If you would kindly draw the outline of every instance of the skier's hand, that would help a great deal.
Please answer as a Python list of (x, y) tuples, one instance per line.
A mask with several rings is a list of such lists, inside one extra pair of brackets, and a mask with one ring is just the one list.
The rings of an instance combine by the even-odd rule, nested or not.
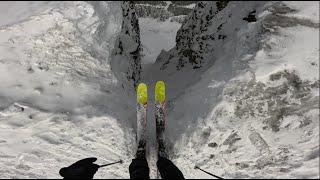
[(99, 169), (99, 165), (92, 163), (94, 162), (98, 159), (94, 157), (92, 158), (88, 158), (80, 160), (73, 164), (68, 167), (61, 168), (59, 172), (60, 175), (66, 179), (92, 179), (94, 175), (97, 171)]

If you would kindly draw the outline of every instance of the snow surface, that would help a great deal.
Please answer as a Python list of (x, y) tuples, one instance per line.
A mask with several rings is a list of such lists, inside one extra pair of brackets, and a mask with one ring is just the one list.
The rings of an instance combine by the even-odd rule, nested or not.
[[(226, 30), (227, 41), (221, 47), (217, 46), (215, 50), (215, 61), (214, 65), (201, 74), (189, 67), (182, 68), (178, 73), (175, 66), (169, 66), (163, 70), (160, 62), (151, 67), (144, 72), (144, 78), (148, 85), (153, 85), (158, 80), (164, 80), (167, 86), (168, 96), (167, 136), (172, 142), (171, 156), (174, 162), (188, 178), (213, 178), (200, 171), (194, 170), (194, 164), (217, 175), (228, 178), (319, 178), (319, 87), (312, 88), (305, 103), (302, 99), (291, 97), (299, 92), (288, 90), (286, 94), (275, 97), (263, 98), (267, 94), (271, 87), (280, 87), (287, 83), (288, 79), (270, 80), (271, 75), (280, 72), (294, 72), (304, 82), (319, 82), (319, 20), (314, 24), (308, 22), (312, 19), (296, 19), (296, 14), (303, 14), (304, 7), (310, 8), (308, 13), (317, 13), (319, 8), (318, 2), (313, 2), (307, 6), (301, 3), (296, 6), (297, 10), (286, 16), (291, 18), (292, 24), (282, 24), (281, 18), (277, 19), (263, 19), (270, 14), (270, 10), (281, 5), (276, 3), (232, 2), (226, 10), (243, 17), (243, 13), (256, 7), (258, 20), (256, 23), (236, 22), (241, 28), (236, 34), (232, 34), (235, 24), (230, 23)], [(273, 118), (272, 108), (281, 109), (280, 100), (298, 103), (289, 107), (296, 110), (282, 119), (279, 126), (279, 131), (268, 129), (269, 118)], [(257, 38), (262, 23), (270, 23), (275, 24), (270, 31), (261, 37)], [(279, 103), (278, 107), (268, 105), (274, 102)], [(152, 86), (149, 92), (153, 94)], [(258, 88), (261, 84), (264, 88)], [(155, 126), (150, 122), (151, 127)]]
[(171, 22), (170, 20), (171, 18), (163, 22), (156, 19), (150, 18), (139, 18), (139, 22), (141, 38), (143, 51), (142, 52), (142, 64), (150, 64), (154, 63), (156, 59), (159, 55), (162, 49), (163, 50), (167, 51), (169, 50), (175, 46), (175, 40), (176, 34), (181, 25), (180, 23), (176, 22)]
[[(108, 56), (118, 32), (114, 30), (121, 28), (121, 13), (119, 3), (115, 2), (96, 4), (91, 5), (85, 2), (59, 2), (60, 4), (46, 8), (41, 13), (31, 15), (23, 21), (9, 26), (2, 26), (0, 32), (0, 49), (1, 53), (0, 62), (1, 83), (0, 94), (0, 173), (2, 178), (60, 178), (59, 169), (69, 165), (80, 159), (93, 156), (98, 158), (98, 163), (103, 164), (124, 158), (125, 163), (112, 169), (105, 168), (100, 170), (96, 177), (105, 178), (128, 178), (127, 168), (130, 162), (126, 157), (131, 153), (130, 132), (130, 128), (125, 128), (121, 126), (133, 126), (125, 121), (133, 118), (134, 106), (130, 105), (130, 97), (118, 85), (118, 81), (113, 75), (110, 69)], [(25, 2), (24, 6), (27, 10), (37, 6), (42, 7), (43, 2)], [(108, 22), (111, 31), (101, 31), (105, 34), (96, 39), (100, 28), (104, 26), (104, 22)], [(111, 7), (120, 14), (108, 15), (103, 21), (98, 18), (111, 11)], [(12, 23), (20, 21), (20, 16), (13, 15)], [(13, 8), (14, 4), (9, 4)]]
[[(319, 178), (319, 87), (312, 88), (308, 85), (319, 80), (319, 2), (285, 2), (288, 6), (298, 10), (285, 15), (293, 20), (290, 26), (280, 26), (254, 44), (250, 41), (258, 30), (264, 17), (270, 14), (265, 4), (258, 7), (256, 23), (241, 22), (243, 27), (233, 36), (219, 49), (219, 55), (214, 65), (199, 74), (191, 69), (183, 69), (177, 73), (173, 67), (166, 71), (159, 70), (159, 64), (152, 64), (162, 49), (167, 50), (175, 46), (174, 37), (180, 24), (168, 21), (160, 22), (152, 19), (140, 18), (140, 28), (143, 47), (143, 70), (142, 79), (149, 86), (150, 108), (148, 112), (149, 150), (149, 164), (152, 178), (156, 177), (153, 147), (155, 147), (155, 139), (153, 107), (153, 86), (157, 80), (166, 80), (168, 96), (167, 134), (171, 141), (170, 152), (171, 158), (184, 174), (186, 178), (213, 178), (193, 168), (196, 165), (224, 178)], [(98, 158), (97, 164), (102, 164), (123, 159), (124, 163), (100, 169), (94, 178), (129, 178), (128, 168), (135, 151), (135, 93), (122, 88), (121, 83), (115, 76), (109, 65), (110, 60), (109, 56), (117, 36), (121, 29), (122, 20), (120, 2), (57, 2), (53, 3), (37, 2), (1, 2), (0, 42), (0, 173), (2, 178), (60, 178), (58, 173), (60, 168), (71, 164), (80, 159), (93, 156)], [(269, 88), (276, 87), (291, 81), (285, 78), (286, 72), (294, 72), (310, 89), (302, 100), (298, 95), (304, 94), (290, 85), (286, 93), (278, 95), (284, 101), (294, 102), (297, 110), (290, 112), (281, 121), (277, 132), (265, 128), (265, 116), (269, 117), (268, 103), (274, 102), (274, 98), (265, 98)], [(271, 82), (270, 76), (280, 72), (284, 74), (282, 78)], [(245, 2), (232, 2), (230, 8), (236, 8), (239, 4), (246, 8)]]
[(39, 2), (34, 2), (14, 1), (16, 2), (8, 1), (1, 1), (0, 4), (0, 26), (2, 26), (6, 25), (6, 26), (14, 24), (27, 19), (29, 17), (33, 15), (36, 15), (45, 10), (57, 4), (56, 2), (44, 1)]
[[(312, 21), (315, 23), (319, 23), (319, 2), (317, 3), (310, 1), (303, 1), (305, 2), (299, 1), (288, 1), (283, 3), (292, 8), (297, 10), (299, 12), (297, 12), (291, 15), (294, 17), (299, 17), (297, 18), (307, 19)], [(316, 8), (318, 8), (318, 11), (316, 11)]]

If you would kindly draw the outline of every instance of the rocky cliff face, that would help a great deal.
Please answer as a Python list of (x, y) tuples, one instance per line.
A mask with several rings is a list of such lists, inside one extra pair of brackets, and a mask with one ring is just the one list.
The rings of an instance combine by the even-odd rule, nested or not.
[(187, 19), (189, 19), (183, 23), (181, 29), (177, 32), (176, 43), (176, 48), (167, 53), (165, 53), (159, 58), (158, 62), (162, 62), (162, 69), (166, 68), (167, 64), (174, 63), (178, 70), (189, 65), (194, 69), (201, 68), (214, 63), (215, 61), (215, 57), (220, 50), (223, 44), (225, 44), (228, 39), (236, 34), (245, 21), (250, 22), (255, 22), (255, 7), (262, 3), (253, 2), (247, 4), (246, 8), (236, 11), (237, 8), (242, 8), (242, 3), (230, 3), (227, 1), (202, 1), (197, 3), (191, 14), (190, 13)]
[(126, 81), (128, 82), (123, 82), (123, 86), (127, 86), (127, 84), (133, 84), (134, 88), (141, 79), (141, 54), (140, 54), (142, 47), (141, 48), (140, 32), (138, 18), (143, 17), (156, 18), (154, 19), (164, 20), (168, 19), (170, 16), (172, 21), (182, 21), (187, 14), (191, 12), (192, 6), (195, 2), (191, 1), (182, 3), (173, 1), (174, 2), (156, 1), (158, 2), (148, 1), (139, 1), (135, 2), (129, 1), (124, 1), (121, 6), (122, 8), (123, 19), (121, 31), (113, 51), (113, 57), (111, 61), (111, 65), (116, 75), (120, 81)]
[[(198, 68), (202, 67), (204, 56), (204, 54), (210, 53), (215, 49), (211, 48), (212, 44), (208, 42), (217, 40), (221, 41), (227, 37), (223, 34), (219, 33), (223, 25), (227, 21), (227, 17), (222, 17), (218, 19), (216, 15), (227, 5), (227, 1), (223, 6), (218, 6), (219, 2), (199, 2), (194, 10), (190, 16), (190, 20), (185, 22), (182, 27), (177, 33), (176, 41), (177, 45), (176, 46), (179, 57), (177, 68), (179, 69), (185, 66), (188, 61), (194, 68)], [(217, 27), (212, 28), (209, 30), (208, 28), (213, 22), (218, 25), (217, 20), (221, 21), (221, 24)]]
[[(140, 34), (138, 18), (135, 11), (135, 7), (133, 2), (129, 1), (124, 1), (122, 4), (123, 19), (121, 32), (117, 41), (115, 47), (113, 54), (115, 56), (112, 61), (112, 66), (118, 69), (117, 73), (125, 73), (126, 78), (130, 84), (132, 83), (135, 88), (140, 79), (141, 67), (141, 62), (140, 51), (141, 49)], [(123, 61), (123, 58), (125, 58), (127, 62), (115, 62), (118, 61)]]

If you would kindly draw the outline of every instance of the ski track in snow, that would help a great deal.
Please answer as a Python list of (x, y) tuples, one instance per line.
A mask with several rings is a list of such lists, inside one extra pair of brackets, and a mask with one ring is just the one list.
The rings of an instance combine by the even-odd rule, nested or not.
[[(119, 32), (121, 21), (117, 14), (112, 17), (105, 14), (120, 7), (115, 3), (58, 2), (52, 3), (22, 2), (18, 4), (2, 3), (0, 7), (10, 6), (0, 20), (0, 173), (2, 178), (60, 178), (58, 173), (60, 168), (71, 164), (80, 159), (93, 156), (98, 158), (97, 164), (102, 164), (123, 159), (124, 163), (100, 169), (94, 178), (129, 178), (128, 168), (134, 153), (135, 94), (123, 90), (110, 69), (108, 57), (112, 43)], [(302, 3), (285, 1), (285, 5), (299, 10), (286, 15), (293, 24), (274, 30), (278, 33), (270, 34), (259, 42), (263, 45), (255, 54), (247, 51), (249, 40), (243, 38), (257, 31), (258, 22), (247, 25), (219, 50), (226, 55), (220, 56), (212, 67), (197, 74), (193, 70), (185, 69), (175, 74), (175, 71), (160, 71), (157, 64), (152, 64), (162, 49), (168, 50), (174, 46), (175, 33), (180, 26), (178, 23), (166, 21), (162, 23), (151, 19), (139, 19), (143, 49), (143, 79), (149, 87), (149, 95), (148, 124), (151, 177), (156, 177), (155, 162), (155, 131), (153, 99), (154, 83), (159, 80), (165, 80), (167, 87), (167, 135), (170, 139), (170, 156), (187, 178), (213, 178), (193, 168), (194, 164), (224, 178), (319, 178), (319, 104), (311, 101), (319, 99), (319, 87), (312, 90), (307, 111), (301, 109), (301, 113), (285, 116), (279, 126), (280, 131), (264, 130), (263, 115), (255, 117), (245, 115), (252, 113), (250, 109), (244, 109), (242, 117), (237, 116), (236, 106), (239, 101), (248, 103), (247, 107), (256, 106), (262, 101), (260, 96), (263, 92), (254, 93), (249, 90), (257, 87), (259, 81), (268, 87), (277, 86), (286, 80), (270, 81), (270, 75), (284, 70), (295, 71), (303, 81), (308, 80), (312, 82), (319, 80), (319, 3), (314, 2)], [(102, 17), (107, 18), (107, 27), (114, 27), (103, 31)], [(96, 31), (107, 34), (102, 37), (97, 37)], [(318, 28), (307, 26), (311, 21), (313, 25), (318, 23)], [(266, 15), (270, 12), (263, 11), (258, 17)], [(248, 94), (244, 92), (239, 93), (239, 88), (244, 88)], [(289, 90), (283, 98), (291, 95)], [(242, 71), (244, 66), (250, 71)], [(252, 88), (248, 82), (254, 82)], [(300, 101), (292, 97), (292, 101)], [(304, 20), (309, 22), (300, 24)]]

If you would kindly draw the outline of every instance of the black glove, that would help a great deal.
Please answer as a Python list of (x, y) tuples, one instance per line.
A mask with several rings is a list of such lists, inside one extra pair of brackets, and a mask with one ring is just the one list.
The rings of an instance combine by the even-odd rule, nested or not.
[(73, 164), (68, 167), (61, 168), (59, 172), (60, 175), (66, 179), (93, 179), (94, 174), (96, 173), (99, 168), (99, 165), (92, 163), (94, 162), (98, 159), (96, 158), (92, 157), (94, 158), (88, 158), (80, 160)]

